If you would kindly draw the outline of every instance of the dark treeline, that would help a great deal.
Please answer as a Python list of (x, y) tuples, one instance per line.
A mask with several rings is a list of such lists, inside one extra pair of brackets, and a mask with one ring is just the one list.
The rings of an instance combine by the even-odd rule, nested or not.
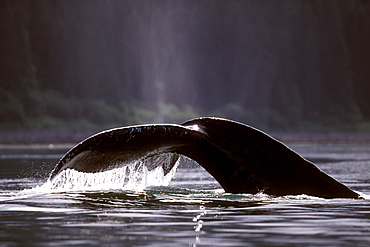
[(99, 128), (139, 123), (168, 121), (177, 122), (201, 115), (215, 115), (229, 117), (261, 128), (279, 130), (370, 130), (370, 1), (348, 0), (305, 1), (301, 0), (253, 0), (249, 1), (185, 0), (82, 1), (48, 0), (26, 1), (6, 0), (0, 2), (0, 81), (1, 85), (0, 127), (4, 129), (65, 128)]

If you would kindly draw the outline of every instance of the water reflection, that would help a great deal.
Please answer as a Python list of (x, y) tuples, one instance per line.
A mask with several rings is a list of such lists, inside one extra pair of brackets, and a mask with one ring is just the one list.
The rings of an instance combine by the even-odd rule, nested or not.
[[(43, 160), (11, 159), (13, 169), (8, 167), (10, 159), (0, 160), (0, 168), (9, 173), (9, 178), (2, 174), (0, 178), (0, 240), (3, 245), (115, 245), (154, 246), (303, 246), (366, 246), (370, 241), (370, 200), (336, 199), (324, 199), (306, 196), (271, 197), (267, 195), (233, 194), (225, 193), (203, 169), (190, 165), (180, 166), (169, 186), (153, 186), (140, 191), (128, 190), (104, 190), (49, 192), (38, 190), (45, 182), (48, 173), (56, 162), (47, 158)], [(306, 147), (298, 146), (301, 152), (312, 158), (319, 160), (340, 151), (343, 158), (327, 160), (317, 165), (343, 179), (352, 187), (366, 193), (369, 189), (368, 171), (370, 162), (363, 147), (359, 147), (359, 155), (354, 154), (357, 148), (338, 149), (338, 148), (316, 151), (315, 147)], [(36, 168), (34, 164), (45, 164), (44, 169)], [(347, 156), (342, 152), (349, 152)], [(33, 172), (35, 168), (39, 174)]]

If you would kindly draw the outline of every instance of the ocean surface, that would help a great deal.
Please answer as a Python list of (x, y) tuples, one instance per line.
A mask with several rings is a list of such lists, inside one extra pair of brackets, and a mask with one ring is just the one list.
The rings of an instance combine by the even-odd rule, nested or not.
[(274, 197), (263, 194), (233, 194), (225, 193), (215, 180), (203, 169), (188, 159), (182, 158), (175, 172), (165, 176), (159, 171), (149, 172), (138, 164), (134, 164), (106, 173), (96, 174), (92, 176), (80, 173), (69, 174), (70, 180), (65, 180), (57, 184), (50, 184), (46, 179), (56, 163), (70, 147), (58, 145), (28, 146), (0, 146), (0, 246), (176, 246), (370, 246), (370, 145), (352, 145), (296, 144), (289, 146), (306, 158), (314, 162), (323, 170), (351, 188), (364, 194), (365, 199), (324, 199), (302, 195), (296, 196)]

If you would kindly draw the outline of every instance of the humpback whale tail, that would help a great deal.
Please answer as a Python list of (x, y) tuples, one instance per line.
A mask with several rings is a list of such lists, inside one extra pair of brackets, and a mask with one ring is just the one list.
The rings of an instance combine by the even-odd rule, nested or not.
[(164, 174), (169, 173), (181, 154), (194, 160), (208, 171), (220, 184), (226, 192), (235, 193), (254, 193), (263, 192), (267, 194), (280, 196), (304, 194), (326, 198), (359, 198), (359, 194), (355, 192), (322, 171), (312, 163), (305, 159), (282, 143), (261, 131), (247, 125), (226, 119), (206, 117), (190, 120), (179, 125), (175, 124), (163, 124), (141, 125), (118, 128), (101, 132), (83, 141), (67, 152), (57, 164), (49, 176), (52, 181), (62, 170), (73, 169), (84, 172), (96, 172), (109, 170), (118, 167), (122, 164), (140, 160), (145, 163), (149, 170), (159, 166), (163, 168)]

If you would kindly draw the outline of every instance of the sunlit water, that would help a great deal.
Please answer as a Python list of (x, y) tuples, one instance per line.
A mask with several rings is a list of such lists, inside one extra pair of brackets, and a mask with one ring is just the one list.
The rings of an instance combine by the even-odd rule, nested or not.
[[(149, 171), (137, 164), (132, 164), (120, 170), (91, 177), (76, 173), (68, 174), (71, 180), (64, 180), (59, 184), (47, 184), (47, 177), (54, 165), (67, 149), (63, 147), (2, 147), (0, 153), (0, 246), (74, 246), (78, 245), (115, 246), (317, 246), (370, 246), (370, 200), (334, 199), (324, 199), (306, 196), (271, 197), (267, 195), (233, 194), (225, 193), (208, 173), (196, 165), (183, 159), (176, 172), (165, 177), (159, 170)], [(325, 171), (357, 191), (370, 195), (370, 145), (296, 145), (291, 147), (314, 162)], [(134, 170), (138, 171), (143, 175), (138, 177)]]

